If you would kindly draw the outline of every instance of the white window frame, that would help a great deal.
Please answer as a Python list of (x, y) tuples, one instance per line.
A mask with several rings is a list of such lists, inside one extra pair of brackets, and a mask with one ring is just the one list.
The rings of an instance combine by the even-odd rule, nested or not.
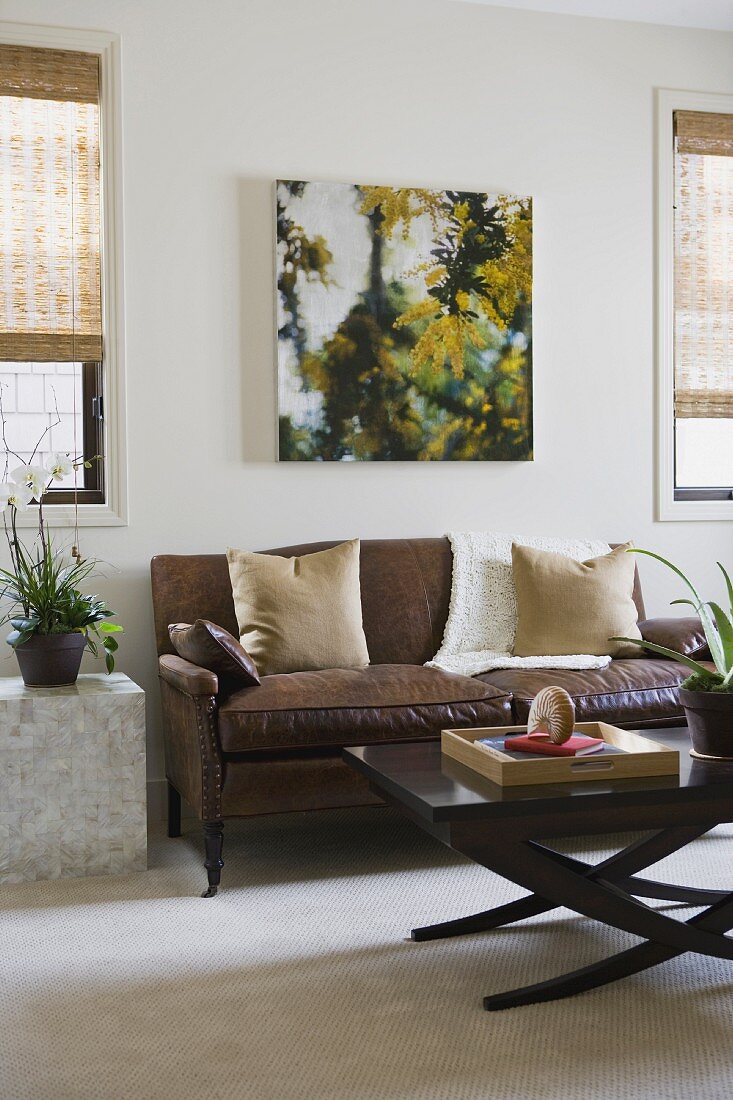
[(733, 520), (733, 500), (675, 500), (674, 371), (674, 111), (681, 110), (733, 113), (733, 95), (661, 89), (657, 93), (657, 403), (657, 519), (661, 521), (700, 521)]
[[(118, 35), (108, 32), (0, 22), (0, 42), (4, 44), (83, 51), (98, 55), (100, 60), (101, 204), (102, 329), (103, 333), (105, 418), (104, 423), (106, 461), (104, 470), (105, 504), (78, 504), (78, 526), (122, 526), (128, 523), (126, 399), (124, 339), (124, 283), (122, 213), (122, 147), (120, 57), (120, 40)], [(73, 504), (44, 505), (44, 517), (50, 527), (74, 526), (75, 520)], [(18, 515), (18, 524), (25, 527), (36, 525), (35, 509)]]

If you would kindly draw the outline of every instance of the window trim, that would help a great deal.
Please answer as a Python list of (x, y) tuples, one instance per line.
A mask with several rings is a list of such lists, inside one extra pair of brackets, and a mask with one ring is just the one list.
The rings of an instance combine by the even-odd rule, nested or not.
[(674, 140), (673, 115), (676, 110), (694, 110), (710, 112), (733, 113), (733, 95), (694, 92), (683, 90), (657, 89), (657, 155), (656, 159), (657, 185), (657, 305), (656, 434), (657, 468), (656, 472), (657, 516), (658, 521), (702, 521), (733, 520), (733, 503), (727, 490), (704, 489), (675, 490), (674, 387), (674, 233), (673, 216), (674, 190)]
[[(104, 478), (106, 493), (106, 503), (78, 503), (78, 526), (120, 526), (128, 524), (128, 513), (124, 331), (122, 203), (122, 153), (120, 36), (110, 32), (0, 22), (0, 43), (81, 51), (98, 55), (100, 63), (101, 182), (101, 220), (102, 314), (104, 361), (104, 392), (106, 412), (104, 423), (104, 454), (110, 456), (105, 463)], [(50, 503), (44, 513), (50, 527), (74, 526), (74, 505)], [(19, 526), (36, 526), (35, 513), (31, 511), (18, 515)]]

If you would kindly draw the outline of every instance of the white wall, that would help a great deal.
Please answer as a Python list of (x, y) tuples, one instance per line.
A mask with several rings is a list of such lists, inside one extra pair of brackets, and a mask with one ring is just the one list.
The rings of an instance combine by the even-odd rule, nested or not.
[[(222, 551), (227, 543), (253, 548), (321, 538), (438, 535), (451, 528), (487, 528), (623, 539), (669, 554), (719, 594), (713, 561), (732, 557), (731, 525), (653, 522), (653, 89), (658, 86), (733, 92), (733, 34), (522, 12), (439, 0), (220, 0), (215, 4), (191, 0), (0, 0), (1, 19), (119, 31), (123, 42), (125, 234), (131, 522), (128, 528), (83, 531), (83, 550), (114, 562), (122, 572), (103, 587), (127, 628), (118, 664), (150, 692), (150, 777), (162, 775), (148, 564), (154, 552)], [(514, 191), (535, 196), (535, 462), (530, 464), (276, 464), (271, 184), (275, 177)], [(678, 590), (659, 566), (642, 563), (648, 610), (661, 613)], [(12, 657), (0, 671), (15, 674)]]

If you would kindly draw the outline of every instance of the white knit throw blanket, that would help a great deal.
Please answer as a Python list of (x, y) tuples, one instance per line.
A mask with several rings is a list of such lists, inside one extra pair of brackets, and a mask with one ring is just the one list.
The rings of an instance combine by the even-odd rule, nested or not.
[(557, 656), (517, 657), (512, 655), (517, 619), (517, 603), (511, 563), (511, 543), (564, 554), (579, 561), (610, 553), (609, 545), (601, 541), (517, 536), (488, 532), (456, 532), (448, 534), (453, 550), (452, 590), (448, 617), (441, 648), (427, 666), (471, 676), (494, 669), (531, 668), (585, 669), (606, 667), (611, 657), (585, 654)]

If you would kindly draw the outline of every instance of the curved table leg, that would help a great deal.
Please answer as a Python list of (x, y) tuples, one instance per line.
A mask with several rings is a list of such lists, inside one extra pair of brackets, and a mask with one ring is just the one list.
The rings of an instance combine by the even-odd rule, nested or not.
[(701, 889), (656, 881), (633, 876), (628, 878), (615, 881), (615, 885), (635, 896), (677, 902), (690, 906), (705, 905), (710, 905), (727, 898), (731, 892)]
[[(655, 881), (628, 873), (628, 861), (625, 857), (629, 849), (625, 849), (601, 864), (594, 866), (576, 858), (565, 855), (535, 842), (530, 842), (532, 846), (568, 868), (576, 870), (590, 877), (603, 877), (626, 892), (635, 896), (664, 900), (675, 901), (690, 905), (710, 905), (727, 897), (729, 892), (702, 889)], [(617, 877), (618, 865), (623, 862), (625, 864), (623, 877)], [(617, 860), (616, 873), (612, 873), (614, 868), (614, 860)], [(696, 832), (694, 839), (703, 832)]]
[[(619, 874), (624, 875), (624, 881), (617, 883), (628, 893), (635, 893), (630, 884), (637, 881), (625, 877), (658, 861), (708, 831), (712, 825), (680, 827), (660, 830), (635, 842), (594, 866), (533, 843), (534, 847), (559, 863), (591, 879), (602, 877), (614, 883)], [(473, 915), (412, 929), (411, 938), (416, 941), (424, 941), (486, 931), (552, 910), (559, 904), (535, 894)], [(698, 891), (689, 904), (708, 904), (719, 899), (716, 892)], [(646, 893), (646, 880), (639, 880), (643, 885), (639, 892), (643, 896), (668, 898), (672, 900), (683, 900), (668, 893)], [(669, 886), (667, 890), (684, 890), (686, 899), (693, 893), (686, 889)]]
[(682, 953), (673, 948), (650, 942), (645, 942), (613, 956), (561, 976), (516, 989), (484, 997), (482, 1006), (488, 1011), (499, 1011), (510, 1008), (561, 999), (605, 985), (640, 972)]
[(553, 903), (535, 895), (530, 895), (483, 912), (427, 926), (412, 929), (411, 938), (415, 941), (424, 941), (474, 933), (489, 930), (543, 913), (556, 907)]
[[(498, 1011), (509, 1008), (560, 999), (606, 985), (677, 956), (685, 952), (658, 943), (645, 942), (613, 956), (564, 975), (517, 989), (485, 997), (483, 1003), (485, 1010)], [(692, 918), (681, 927), (700, 928), (711, 933), (721, 934), (733, 927), (733, 895), (729, 895), (704, 912)]]
[(591, 879), (568, 868), (553, 858), (548, 851), (532, 843), (504, 838), (504, 842), (481, 854), (481, 862), (506, 878), (550, 901), (614, 927), (670, 947), (733, 960), (733, 942), (699, 928), (681, 923), (650, 908), (603, 879)]

